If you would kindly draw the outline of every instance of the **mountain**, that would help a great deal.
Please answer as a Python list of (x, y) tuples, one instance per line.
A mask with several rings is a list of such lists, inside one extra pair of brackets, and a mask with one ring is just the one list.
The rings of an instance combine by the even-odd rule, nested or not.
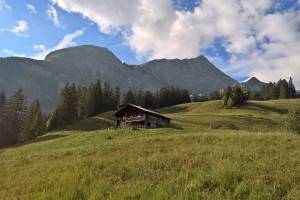
[(260, 91), (261, 87), (265, 84), (267, 83), (262, 82), (255, 77), (250, 78), (248, 81), (247, 81), (241, 84), (244, 87), (246, 87), (254, 91)]
[(109, 82), (113, 86), (119, 86), (123, 91), (130, 88), (154, 91), (164, 85), (172, 85), (187, 89), (191, 93), (206, 93), (210, 91), (222, 88), (226, 86), (238, 83), (218, 69), (203, 56), (191, 59), (173, 59), (169, 60), (165, 59), (155, 60), (139, 65), (128, 65), (121, 62), (112, 52), (105, 48), (87, 45), (83, 45), (59, 50), (52, 52), (46, 56), (45, 60), (36, 60), (28, 58), (11, 57), (7, 58), (0, 58), (0, 90), (4, 90), (8, 95), (19, 88), (23, 89), (28, 97), (29, 102), (37, 98), (40, 99), (42, 106), (48, 111), (52, 109), (56, 102), (60, 90), (66, 82), (74, 83), (80, 85), (85, 85), (98, 80)]

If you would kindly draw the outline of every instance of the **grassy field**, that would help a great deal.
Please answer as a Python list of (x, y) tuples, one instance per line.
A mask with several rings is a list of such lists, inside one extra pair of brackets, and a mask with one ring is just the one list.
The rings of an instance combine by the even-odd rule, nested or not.
[(284, 126), (284, 121), (289, 107), (300, 104), (300, 100), (280, 100), (276, 101), (257, 102), (253, 101), (240, 108), (224, 109), (220, 101), (185, 104), (160, 110), (173, 119), (173, 124), (170, 128), (157, 129), (135, 130), (125, 129), (121, 130), (110, 128), (115, 124), (109, 112), (93, 118), (79, 122), (62, 130), (50, 133), (29, 143), (15, 147), (0, 150), (0, 199), (92, 199), (263, 199), (300, 199), (300, 135), (286, 133)]

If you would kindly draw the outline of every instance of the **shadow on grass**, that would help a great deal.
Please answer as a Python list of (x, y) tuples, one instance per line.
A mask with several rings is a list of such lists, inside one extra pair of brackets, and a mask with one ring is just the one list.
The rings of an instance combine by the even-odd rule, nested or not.
[(168, 127), (169, 128), (179, 130), (183, 130), (184, 129), (183, 126), (182, 126), (178, 124), (171, 123)]
[(242, 109), (255, 110), (259, 110), (272, 112), (280, 114), (287, 114), (289, 110), (281, 108), (277, 108), (269, 106), (258, 104), (250, 102), (246, 104), (244, 105), (246, 106), (241, 107)]
[(162, 114), (171, 114), (175, 113), (186, 112), (188, 107), (187, 106), (183, 107), (171, 106), (173, 107), (169, 107), (161, 108), (160, 111)]
[(57, 139), (67, 137), (67, 135), (59, 134), (55, 134), (57, 135), (49, 135), (41, 136), (37, 138), (33, 139), (23, 143), (17, 144), (9, 147), (19, 147), (21, 146), (35, 143), (40, 142), (48, 141)]
[(37, 142), (41, 142), (45, 141), (54, 140), (60, 138), (67, 137), (67, 135), (59, 134), (55, 134), (57, 135), (49, 135), (41, 136), (37, 138), (24, 142), (25, 143), (14, 144), (3, 146), (0, 147), (0, 152), (1, 154), (1, 150), (6, 149), (4, 148), (9, 148), (20, 147), (25, 145), (32, 144)]
[(91, 118), (75, 122), (71, 125), (66, 126), (58, 130), (61, 131), (84, 131), (88, 132), (89, 131), (93, 131), (105, 129), (113, 127), (115, 127), (115, 125), (114, 121), (102, 118), (96, 117), (92, 118)]

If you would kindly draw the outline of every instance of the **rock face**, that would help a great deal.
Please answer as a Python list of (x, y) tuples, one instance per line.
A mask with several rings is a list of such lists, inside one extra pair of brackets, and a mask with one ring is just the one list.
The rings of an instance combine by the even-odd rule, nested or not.
[(243, 87), (246, 87), (254, 91), (260, 91), (262, 86), (267, 83), (262, 82), (255, 77), (253, 77), (251, 78), (247, 81), (243, 83), (242, 84)]
[(41, 101), (42, 107), (48, 111), (52, 109), (55, 104), (60, 90), (66, 82), (82, 85), (86, 85), (97, 80), (105, 81), (109, 82), (112, 86), (119, 86), (123, 91), (129, 89), (140, 89), (154, 91), (164, 85), (172, 85), (187, 89), (191, 93), (204, 93), (221, 88), (238, 83), (218, 69), (203, 56), (192, 59), (187, 59), (181, 60), (177, 59), (167, 60), (168, 59), (155, 60), (139, 65), (128, 65), (123, 63), (111, 52), (105, 48), (84, 45), (82, 46), (68, 48), (55, 51), (46, 56), (45, 60), (35, 60), (27, 58), (20, 58), (14, 57), (4, 58), (0, 58), (0, 90), (4, 90), (9, 95), (19, 88), (23, 89), (29, 98), (29, 102), (37, 98)]

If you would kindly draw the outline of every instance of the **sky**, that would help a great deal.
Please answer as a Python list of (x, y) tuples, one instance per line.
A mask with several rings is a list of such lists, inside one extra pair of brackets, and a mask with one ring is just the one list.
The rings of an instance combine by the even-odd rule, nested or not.
[(54, 50), (78, 45), (89, 44), (105, 47), (112, 51), (120, 60), (129, 64), (139, 64), (153, 59), (172, 58), (193, 58), (201, 55), (205, 56), (220, 69), (237, 80), (242, 81), (254, 76), (265, 82), (274, 81), (292, 76), (296, 87), (300, 89), (300, 0), (108, 0), (0, 0), (0, 57), (18, 56), (39, 59), (44, 59), (45, 55)]

